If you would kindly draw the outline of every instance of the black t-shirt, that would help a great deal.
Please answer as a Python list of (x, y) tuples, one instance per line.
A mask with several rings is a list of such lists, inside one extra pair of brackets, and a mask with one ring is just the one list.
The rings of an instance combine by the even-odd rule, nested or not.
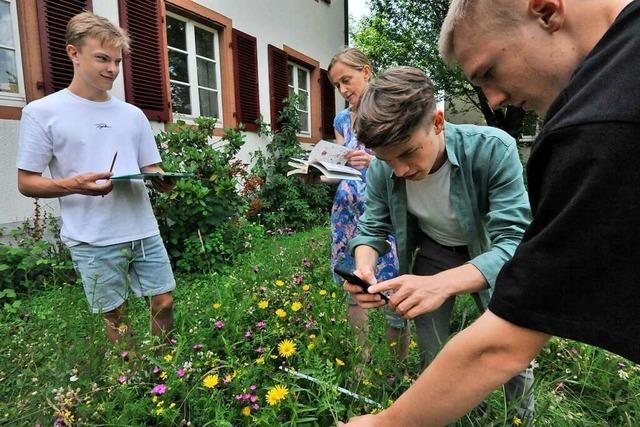
[(553, 103), (545, 119), (545, 123), (534, 145), (528, 167), (529, 192), (534, 218), (512, 260), (505, 265), (497, 279), (494, 296), (488, 308), (495, 314), (517, 325), (597, 345), (640, 363), (640, 0), (636, 0), (628, 5), (575, 72), (566, 88)]

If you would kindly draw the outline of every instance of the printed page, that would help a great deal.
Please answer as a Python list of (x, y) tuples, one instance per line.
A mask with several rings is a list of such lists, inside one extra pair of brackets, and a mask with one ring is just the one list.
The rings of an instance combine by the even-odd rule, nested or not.
[(323, 162), (331, 163), (339, 165), (345, 165), (347, 161), (344, 157), (344, 155), (352, 150), (341, 145), (323, 140), (320, 140), (314, 147), (309, 156), (309, 163), (322, 161)]

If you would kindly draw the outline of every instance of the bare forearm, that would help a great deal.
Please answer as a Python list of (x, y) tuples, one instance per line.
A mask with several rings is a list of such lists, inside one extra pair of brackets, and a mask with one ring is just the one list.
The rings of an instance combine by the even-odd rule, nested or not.
[(54, 198), (66, 196), (75, 193), (73, 178), (61, 179), (54, 179), (33, 175), (23, 179), (19, 179), (19, 192), (28, 197), (45, 198)]
[(433, 278), (445, 284), (448, 296), (452, 296), (456, 295), (474, 293), (488, 288), (488, 284), (483, 274), (472, 264), (468, 263), (452, 269), (446, 270), (433, 276)]
[(460, 417), (477, 405), (492, 391), (526, 368), (529, 363), (550, 337), (546, 334), (518, 327), (494, 315), (487, 311), (480, 319), (449, 342), (438, 356), (413, 385), (389, 408), (380, 414), (380, 425), (389, 426), (442, 426)]
[(360, 245), (355, 248), (354, 255), (356, 269), (362, 270), (366, 269), (371, 271), (375, 273), (375, 270), (379, 256), (378, 252), (370, 246), (364, 245)]

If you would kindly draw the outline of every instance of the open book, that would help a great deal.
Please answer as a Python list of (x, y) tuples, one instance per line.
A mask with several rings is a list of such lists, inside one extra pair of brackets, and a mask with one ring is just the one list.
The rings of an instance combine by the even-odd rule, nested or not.
[(145, 180), (150, 179), (155, 177), (159, 177), (164, 178), (164, 177), (173, 178), (187, 178), (195, 176), (191, 173), (167, 172), (152, 172), (142, 173), (113, 176), (109, 179), (114, 180)]
[(345, 154), (352, 150), (341, 145), (322, 140), (318, 142), (310, 153), (307, 160), (292, 158), (287, 164), (295, 169), (288, 172), (287, 176), (298, 174), (320, 174), (332, 179), (341, 179), (361, 181), (361, 172), (353, 167), (346, 166)]

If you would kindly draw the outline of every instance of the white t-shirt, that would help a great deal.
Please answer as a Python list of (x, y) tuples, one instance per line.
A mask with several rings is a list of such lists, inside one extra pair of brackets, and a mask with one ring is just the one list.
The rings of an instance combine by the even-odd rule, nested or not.
[(460, 246), (469, 244), (465, 239), (464, 234), (450, 201), (450, 190), (451, 162), (447, 161), (434, 173), (419, 181), (406, 180), (408, 211), (417, 218), (420, 229), (431, 238), (442, 245), (451, 246)]
[[(114, 154), (118, 152), (113, 171), (114, 175), (138, 173), (140, 168), (161, 162), (150, 124), (140, 109), (113, 97), (104, 102), (91, 101), (80, 97), (65, 89), (26, 105), (21, 118), (17, 167), (23, 170), (41, 173), (49, 166), (51, 175), (54, 179), (65, 178), (88, 172), (105, 172), (109, 170)], [(61, 238), (67, 244), (72, 246), (81, 242), (102, 246), (142, 239), (159, 233), (158, 225), (152, 210), (147, 190), (142, 180), (114, 181), (112, 191), (103, 197), (74, 194), (60, 198), (62, 223)]]

